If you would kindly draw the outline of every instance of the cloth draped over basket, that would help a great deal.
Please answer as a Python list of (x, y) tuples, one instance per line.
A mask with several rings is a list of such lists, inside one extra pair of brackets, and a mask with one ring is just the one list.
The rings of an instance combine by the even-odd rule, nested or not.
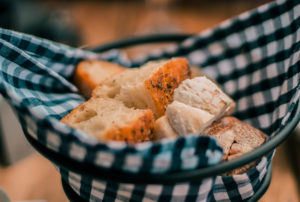
[[(126, 173), (162, 173), (186, 171), (218, 164), (222, 159), (222, 149), (214, 139), (204, 136), (191, 135), (173, 140), (165, 140), (158, 142), (150, 142), (134, 145), (118, 142), (99, 142), (80, 131), (72, 129), (58, 121), (65, 115), (85, 100), (70, 81), (77, 63), (83, 59), (96, 58), (115, 62), (129, 67), (138, 66), (150, 60), (182, 56), (187, 58), (191, 64), (201, 67), (205, 74), (216, 80), (237, 103), (235, 116), (247, 123), (259, 128), (271, 138), (281, 130), (291, 118), (300, 96), (300, 3), (296, 0), (272, 2), (228, 20), (213, 28), (191, 37), (182, 42), (164, 49), (158, 49), (149, 54), (131, 61), (127, 60), (117, 49), (99, 54), (67, 46), (32, 36), (0, 28), (0, 92), (9, 102), (15, 110), (21, 123), (24, 133), (34, 138), (46, 148), (76, 161), (94, 165), (102, 169), (119, 170)], [(261, 182), (272, 159), (272, 155), (261, 158), (255, 166), (243, 174), (231, 176), (219, 176), (209, 177), (197, 183), (179, 183), (171, 185), (139, 185), (124, 183), (114, 183), (93, 179), (87, 176), (78, 174), (56, 165), (64, 180), (83, 198), (90, 201), (236, 201), (240, 201), (251, 197), (259, 187)]]

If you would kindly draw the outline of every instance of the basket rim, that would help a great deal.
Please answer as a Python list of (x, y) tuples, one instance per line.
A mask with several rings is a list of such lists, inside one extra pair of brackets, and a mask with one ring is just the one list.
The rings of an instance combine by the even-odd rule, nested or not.
[[(292, 131), (297, 125), (300, 119), (300, 101), (299, 99), (296, 105), (295, 114), (282, 130), (279, 131), (277, 135), (271, 138), (265, 143), (254, 150), (235, 159), (215, 165), (188, 171), (184, 171), (160, 174), (132, 174), (119, 171), (102, 169), (92, 164), (83, 163), (69, 158), (63, 155), (46, 148), (40, 143), (29, 135), (25, 133), (25, 136), (34, 148), (55, 164), (67, 170), (68, 170), (97, 179), (115, 182), (141, 184), (172, 184), (182, 182), (196, 182), (208, 177), (215, 176), (228, 171), (238, 168), (264, 156), (271, 152), (280, 144), (285, 141)], [(191, 36), (190, 34), (165, 34), (163, 35), (154, 35), (131, 38), (122, 40), (92, 48), (90, 50), (98, 52), (98, 51), (103, 52), (112, 49), (147, 43), (164, 42), (179, 42)]]

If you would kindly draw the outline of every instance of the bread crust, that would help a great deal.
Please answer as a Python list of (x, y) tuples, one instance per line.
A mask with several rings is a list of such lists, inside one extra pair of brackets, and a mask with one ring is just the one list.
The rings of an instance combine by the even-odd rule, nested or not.
[(210, 136), (215, 138), (223, 149), (223, 160), (226, 160), (228, 157), (231, 147), (234, 142), (235, 134), (229, 129), (233, 126), (230, 123), (225, 125), (221, 118), (221, 120), (216, 121), (209, 127), (204, 131), (204, 134), (208, 134)]
[[(130, 143), (138, 143), (153, 140), (155, 132), (155, 121), (153, 113), (151, 110), (141, 110), (140, 115), (134, 117), (129, 122), (123, 123), (119, 123), (118, 121), (110, 123), (103, 131), (97, 133), (81, 128), (80, 123), (89, 124), (84, 121), (88, 121), (97, 116), (104, 117), (105, 120), (105, 113), (103, 113), (101, 109), (96, 109), (90, 104), (97, 102), (97, 98), (92, 98), (88, 101), (83, 103), (71, 111), (71, 112), (61, 119), (61, 123), (62, 122), (74, 128), (76, 128), (85, 132), (90, 136), (95, 138), (101, 141), (115, 140), (116, 141), (124, 141)], [(98, 121), (100, 122), (96, 122), (97, 127), (103, 125), (102, 121)], [(136, 109), (131, 109), (127, 108), (128, 112), (134, 111)], [(110, 99), (106, 99), (105, 98), (106, 102), (110, 102)], [(125, 107), (120, 101), (120, 105), (125, 108)], [(92, 127), (95, 125), (91, 125), (88, 127)]]
[(75, 72), (73, 76), (73, 83), (78, 87), (80, 91), (84, 96), (85, 98), (89, 98), (91, 95), (93, 89), (99, 84), (103, 83), (105, 80), (110, 78), (124, 71), (126, 68), (123, 67), (114, 63), (93, 59), (89, 60), (86, 60), (79, 62), (76, 68)]
[[(69, 125), (69, 124), (73, 122), (73, 118), (75, 117), (78, 112), (83, 111), (86, 107), (87, 104), (88, 106), (88, 102), (85, 102), (79, 105), (75, 108), (69, 113), (61, 119), (61, 123), (62, 122)], [(84, 118), (82, 117), (81, 117), (82, 119)]]
[(154, 139), (155, 129), (155, 125), (154, 116), (151, 110), (146, 110), (142, 115), (135, 120), (132, 121), (129, 125), (112, 127), (102, 134), (102, 135), (97, 136), (102, 138), (99, 140), (109, 140), (124, 141), (130, 143), (138, 143), (152, 140)]
[(189, 67), (188, 62), (185, 58), (177, 58), (171, 60), (163, 65), (163, 66), (148, 79), (144, 83), (146, 88), (151, 96), (156, 110), (155, 114), (157, 118), (164, 115), (167, 105), (173, 101), (174, 90), (177, 88), (182, 81), (188, 78), (191, 78), (191, 72)]
[[(216, 137), (220, 144), (221, 145), (225, 143), (221, 141), (223, 136), (227, 134), (226, 138), (230, 136), (233, 137), (229, 140), (231, 141), (231, 145), (229, 145), (230, 142), (227, 143), (225, 149), (223, 145), (224, 155), (223, 160), (230, 160), (238, 157), (246, 153), (251, 151), (265, 142), (267, 137), (264, 133), (257, 129), (245, 123), (234, 117), (230, 116), (227, 116), (213, 123), (204, 133), (210, 136)], [(255, 161), (248, 164), (229, 172), (228, 172), (223, 175), (230, 175), (239, 174), (243, 173), (256, 164), (256, 161)]]

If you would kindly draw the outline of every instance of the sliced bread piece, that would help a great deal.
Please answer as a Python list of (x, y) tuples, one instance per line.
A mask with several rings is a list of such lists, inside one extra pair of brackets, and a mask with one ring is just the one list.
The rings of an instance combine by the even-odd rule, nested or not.
[(218, 119), (225, 114), (229, 114), (233, 112), (235, 105), (234, 101), (221, 90), (215, 83), (204, 76), (200, 76), (202, 77), (197, 77), (192, 79), (188, 79), (184, 80), (180, 86), (175, 90), (174, 95), (174, 100), (184, 103), (193, 107), (201, 109), (206, 111), (213, 115), (216, 115)]
[(106, 98), (91, 98), (90, 100), (82, 104), (76, 108), (70, 113), (64, 117), (61, 121), (66, 124), (74, 128), (81, 130), (85, 132), (89, 135), (101, 141), (112, 140), (121, 141), (125, 141), (131, 143), (136, 143), (151, 140), (153, 139), (155, 123), (153, 114), (151, 110), (145, 110), (129, 108), (127, 107), (120, 101)]
[(156, 131), (155, 140), (160, 140), (166, 138), (175, 138), (179, 137), (173, 129), (170, 124), (165, 114), (164, 116), (163, 116), (156, 120), (156, 128), (155, 126)]
[(80, 91), (84, 96), (85, 98), (89, 98), (91, 95), (92, 91), (96, 86), (96, 85), (100, 84), (114, 76), (124, 71), (126, 68), (123, 67), (114, 63), (99, 60), (93, 59), (91, 60), (86, 60), (82, 61), (78, 64), (74, 74), (73, 79), (74, 84), (78, 87)]
[(214, 118), (215, 116), (201, 109), (195, 108), (177, 101), (173, 101), (172, 103), (168, 105), (166, 111), (166, 115), (170, 124), (174, 130), (179, 136), (183, 136), (192, 133), (200, 133), (206, 128), (215, 120)]
[(190, 69), (187, 60), (183, 58), (172, 58), (174, 59), (148, 62), (139, 69), (128, 70), (115, 77), (103, 85), (98, 86), (93, 92), (93, 97), (108, 97), (117, 99), (125, 103), (126, 106), (144, 109), (151, 109), (157, 118), (165, 114), (166, 106), (173, 101), (173, 95), (175, 90), (183, 80), (191, 77)]

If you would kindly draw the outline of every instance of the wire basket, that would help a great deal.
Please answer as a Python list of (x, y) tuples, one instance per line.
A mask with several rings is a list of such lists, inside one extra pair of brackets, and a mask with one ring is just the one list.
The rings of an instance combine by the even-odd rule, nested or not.
[[(92, 201), (237, 201), (249, 199), (256, 200), (264, 192), (270, 179), (271, 165), (274, 149), (287, 138), (299, 121), (300, 117), (300, 63), (299, 14), (300, 6), (297, 1), (276, 1), (227, 21), (212, 29), (196, 35), (165, 35), (136, 38), (94, 48), (95, 52), (73, 48), (42, 39), (8, 30), (0, 29), (0, 92), (14, 108), (20, 120), (25, 136), (32, 145), (55, 165), (62, 177), (63, 183), (82, 199)], [(222, 162), (222, 150), (213, 138), (193, 135), (171, 140), (133, 145), (117, 142), (99, 142), (79, 131), (62, 124), (59, 120), (75, 107), (84, 101), (78, 90), (70, 81), (77, 63), (83, 59), (96, 58), (115, 62), (128, 67), (139, 66), (147, 61), (178, 56), (186, 57), (192, 65), (202, 67), (205, 74), (216, 80), (237, 103), (236, 117), (260, 129), (269, 136), (268, 141), (253, 151), (230, 161)], [(131, 61), (125, 58), (116, 48), (143, 43), (161, 42), (166, 40), (178, 43), (163, 49), (158, 49), (144, 56)], [(256, 165), (243, 174), (230, 176), (220, 176), (225, 172), (247, 164), (257, 160)]]

